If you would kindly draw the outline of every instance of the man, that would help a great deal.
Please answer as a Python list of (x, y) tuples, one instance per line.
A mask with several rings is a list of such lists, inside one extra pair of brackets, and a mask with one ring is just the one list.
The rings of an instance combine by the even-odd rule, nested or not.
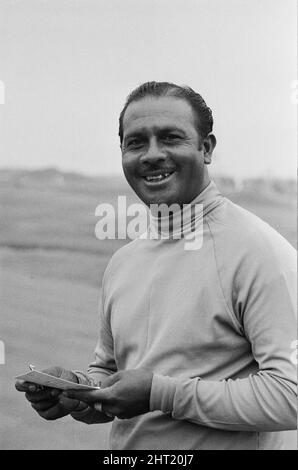
[[(102, 285), (99, 340), (95, 352), (95, 359), (86, 374), (52, 367), (48, 372), (75, 382), (101, 386), (100, 390), (86, 392), (39, 390), (33, 384), (17, 383), (17, 389), (25, 392), (34, 409), (45, 419), (55, 419), (70, 414), (75, 419), (89, 423), (99, 423), (113, 420), (110, 443), (112, 449), (280, 449), (283, 445), (283, 430), (296, 429), (296, 369), (290, 358), (296, 330), (295, 309), (295, 250), (267, 224), (222, 196), (209, 178), (207, 166), (210, 162), (216, 141), (212, 131), (213, 121), (211, 112), (202, 98), (191, 89), (168, 83), (151, 82), (142, 85), (130, 95), (120, 117), (119, 133), (121, 144), (123, 168), (127, 181), (145, 204), (178, 204), (182, 211), (181, 237), (174, 237), (176, 212), (169, 217), (168, 237), (150, 237), (150, 233), (160, 233), (160, 217), (152, 215), (148, 233), (128, 244), (114, 254), (105, 272)], [(185, 250), (185, 239), (202, 223), (203, 244), (199, 249)], [(196, 204), (203, 204), (203, 216), (191, 210)]]

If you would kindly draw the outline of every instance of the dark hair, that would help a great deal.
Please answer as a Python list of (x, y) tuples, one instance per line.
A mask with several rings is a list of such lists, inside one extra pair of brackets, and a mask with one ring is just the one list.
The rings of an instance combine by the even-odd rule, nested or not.
[(120, 114), (119, 121), (119, 133), (120, 141), (122, 144), (123, 136), (123, 121), (126, 110), (130, 103), (137, 101), (145, 97), (150, 96), (158, 97), (165, 96), (171, 96), (186, 100), (191, 106), (197, 121), (197, 127), (198, 133), (201, 138), (205, 138), (212, 130), (213, 126), (213, 121), (212, 112), (200, 94), (196, 93), (193, 89), (187, 86), (179, 86), (173, 83), (167, 82), (157, 82), (154, 81), (148, 82), (142, 84), (130, 93)]

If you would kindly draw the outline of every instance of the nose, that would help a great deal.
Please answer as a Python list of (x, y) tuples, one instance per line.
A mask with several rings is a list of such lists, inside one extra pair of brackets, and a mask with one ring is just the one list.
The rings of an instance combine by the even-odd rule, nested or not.
[(160, 160), (165, 160), (166, 158), (166, 154), (164, 149), (162, 149), (155, 138), (154, 138), (150, 140), (147, 148), (143, 155), (141, 156), (140, 161), (143, 163), (154, 163)]

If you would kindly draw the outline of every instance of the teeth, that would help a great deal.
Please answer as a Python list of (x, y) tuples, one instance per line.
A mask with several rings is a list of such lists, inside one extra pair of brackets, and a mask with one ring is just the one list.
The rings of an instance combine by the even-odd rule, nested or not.
[(172, 173), (163, 173), (165, 174), (161, 174), (153, 176), (147, 176), (145, 177), (146, 181), (159, 181), (166, 178), (167, 177)]

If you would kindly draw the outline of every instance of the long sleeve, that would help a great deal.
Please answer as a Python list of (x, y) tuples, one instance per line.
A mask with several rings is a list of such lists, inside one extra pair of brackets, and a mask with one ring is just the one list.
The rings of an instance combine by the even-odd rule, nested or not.
[[(109, 325), (106, 320), (104, 309), (104, 289), (102, 288), (100, 297), (99, 308), (99, 336), (95, 351), (95, 360), (90, 365), (86, 373), (81, 371), (73, 371), (77, 376), (79, 383), (92, 386), (99, 386), (102, 381), (113, 373), (117, 372), (117, 368), (115, 363), (113, 345), (113, 340)], [(100, 423), (110, 421), (113, 419), (104, 414), (97, 411), (90, 407), (89, 407), (81, 411), (75, 412), (70, 415), (75, 419), (89, 424)]]
[(264, 265), (259, 269), (246, 270), (244, 262), (243, 278), (241, 278), (235, 308), (245, 336), (251, 345), (252, 354), (259, 367), (259, 371), (245, 378), (211, 381), (198, 378), (175, 378), (154, 374), (150, 403), (150, 411), (159, 410), (171, 414), (174, 419), (187, 421), (217, 429), (235, 431), (274, 431), (296, 429), (297, 425), (297, 373), (296, 366), (291, 360), (293, 342), (296, 336), (296, 276), (292, 265), (275, 273), (272, 264), (270, 273)]

